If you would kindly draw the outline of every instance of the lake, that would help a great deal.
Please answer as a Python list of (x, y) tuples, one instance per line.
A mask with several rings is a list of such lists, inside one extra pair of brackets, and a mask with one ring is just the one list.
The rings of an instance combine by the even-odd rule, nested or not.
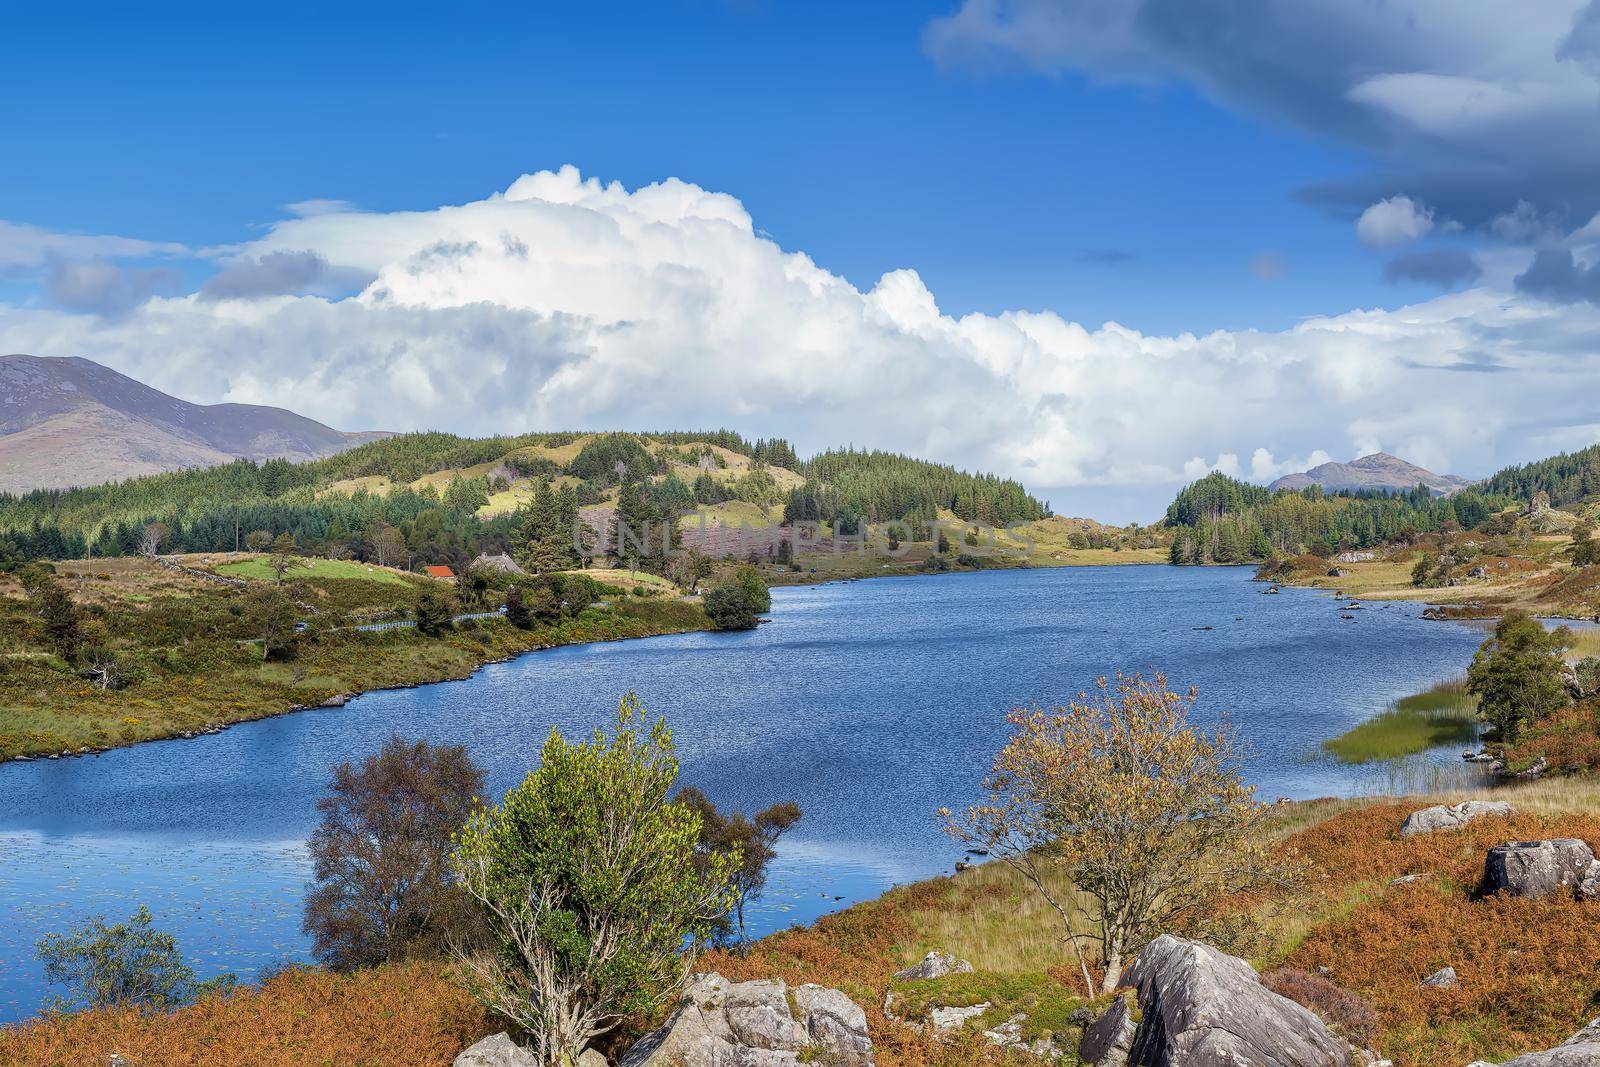
[(1165, 671), (1173, 688), (1198, 686), (1203, 720), (1225, 713), (1250, 751), (1246, 771), (1264, 799), (1421, 789), (1466, 773), (1455, 751), (1412, 758), (1404, 769), (1345, 767), (1320, 756), (1320, 742), (1383, 710), (1394, 699), (1461, 673), (1484, 634), (1469, 627), (1421, 620), (1419, 605), (1370, 603), (1346, 620), (1327, 594), (1291, 588), (1269, 597), (1247, 569), (1132, 566), (950, 574), (775, 590), (771, 622), (750, 633), (684, 635), (545, 651), (486, 668), (469, 680), (362, 696), (343, 708), (289, 714), (191, 740), (149, 743), (88, 758), (0, 765), (0, 1021), (33, 1015), (45, 994), (33, 942), (98, 912), (118, 921), (146, 903), (203, 977), (230, 970), (248, 981), (269, 965), (307, 958), (298, 920), (309, 864), (302, 847), (332, 763), (374, 752), (390, 734), (467, 745), (488, 771), (495, 798), (527, 772), (551, 727), (573, 736), (610, 722), (621, 694), (631, 689), (672, 724), (683, 765), (682, 782), (698, 785), (719, 805), (751, 811), (778, 800), (797, 800), (806, 817), (782, 844), (766, 896), (751, 913), (757, 931), (771, 931), (876, 895), (891, 885), (947, 872), (963, 852), (937, 831), (934, 812), (968, 802), (1005, 733), (1004, 712), (1018, 703), (1065, 701), (1114, 671)]

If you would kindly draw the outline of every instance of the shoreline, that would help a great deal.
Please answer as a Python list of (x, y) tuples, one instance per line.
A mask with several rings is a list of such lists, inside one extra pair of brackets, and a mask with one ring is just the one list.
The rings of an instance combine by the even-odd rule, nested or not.
[(0, 757), (0, 765), (96, 757), (105, 753), (149, 743), (190, 740), (219, 733), (238, 725), (310, 711), (339, 709), (362, 696), (375, 693), (396, 691), (471, 679), (487, 666), (515, 661), (525, 656), (558, 648), (619, 642), (697, 632), (715, 632), (708, 626), (695, 627), (666, 627), (649, 632), (597, 637), (568, 641), (536, 644), (476, 661), (465, 672), (452, 672), (421, 679), (354, 689), (331, 695), (319, 703), (295, 704), (261, 713), (207, 722), (201, 726), (93, 747), (83, 746), (78, 750), (53, 752), (33, 751)]

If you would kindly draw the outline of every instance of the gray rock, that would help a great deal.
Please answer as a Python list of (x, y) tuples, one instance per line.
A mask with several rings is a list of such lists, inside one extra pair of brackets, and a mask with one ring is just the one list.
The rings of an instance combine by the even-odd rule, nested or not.
[(897, 981), (913, 981), (937, 979), (950, 974), (964, 974), (973, 972), (973, 966), (968, 962), (941, 951), (935, 950), (929, 952), (920, 962), (913, 966), (897, 972), (892, 977)]
[(1459, 985), (1458, 975), (1453, 966), (1446, 966), (1423, 979), (1419, 985), (1423, 986), (1443, 989), (1454, 988)]
[(453, 1067), (540, 1067), (538, 1059), (530, 1052), (514, 1044), (506, 1033), (501, 1032), (481, 1040), (460, 1053), (453, 1062)]
[(1040, 1059), (1057, 1059), (1063, 1054), (1050, 1036), (1041, 1036), (1030, 1042), (1024, 1038), (1023, 1025), (1028, 1019), (1027, 1014), (1016, 1014), (1002, 1024), (985, 1032), (985, 1037), (990, 1043), (1005, 1049), (1026, 1053)]
[(967, 1021), (983, 1015), (992, 1005), (987, 1001), (976, 1005), (965, 1007), (943, 1007), (935, 1008), (930, 1012), (929, 1021), (937, 1035), (961, 1029)]
[(1400, 830), (1400, 837), (1407, 837), (1419, 834), (1458, 829), (1478, 818), (1494, 816), (1508, 817), (1515, 813), (1510, 803), (1500, 801), (1480, 801), (1474, 800), (1451, 806), (1435, 806), (1411, 813), (1405, 820)]
[[(1570, 1037), (1560, 1045), (1548, 1050), (1524, 1054), (1507, 1061), (1499, 1067), (1600, 1067), (1600, 1019), (1596, 1019)], [(1495, 1066), (1478, 1060), (1468, 1067), (1493, 1067)]]
[(1130, 1004), (1132, 993), (1126, 993), (1117, 998), (1105, 1013), (1085, 1029), (1079, 1047), (1079, 1056), (1086, 1063), (1098, 1067), (1126, 1067), (1137, 1029)]
[[(1124, 1062), (1131, 1067), (1165, 1067), (1179, 1063), (1189, 1067), (1238, 1067), (1244, 1063), (1261, 1067), (1346, 1067), (1353, 1050), (1310, 1011), (1263, 986), (1250, 964), (1201, 943), (1163, 935), (1146, 947), (1123, 979), (1136, 993), (1140, 1015)], [(1117, 1063), (1115, 1051), (1101, 1051), (1099, 1059), (1083, 1058), (1098, 1067)], [(1105, 1027), (1114, 1036), (1125, 1024), (1112, 1020)], [(1110, 1010), (1133, 1014), (1126, 1003)]]
[(575, 1067), (608, 1067), (605, 1057), (597, 1050), (591, 1048), (585, 1050), (577, 1059)]
[(841, 992), (812, 985), (789, 989), (781, 980), (757, 981), (733, 984), (716, 974), (697, 976), (683, 992), (677, 1010), (665, 1024), (632, 1047), (621, 1059), (622, 1067), (797, 1067), (805, 1063), (824, 1063), (841, 1067), (872, 1067), (873, 1060), (865, 1013)]
[(1487, 850), (1482, 889), (1487, 893), (1510, 892), (1517, 896), (1542, 897), (1558, 891), (1581, 893), (1587, 885), (1591, 894), (1600, 887), (1600, 868), (1589, 845), (1579, 839), (1555, 839), (1539, 841), (1510, 842)]

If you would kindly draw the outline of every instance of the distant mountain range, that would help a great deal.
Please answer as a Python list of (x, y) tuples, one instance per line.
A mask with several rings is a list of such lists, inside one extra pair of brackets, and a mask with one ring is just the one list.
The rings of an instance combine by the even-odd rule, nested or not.
[(220, 464), (241, 458), (307, 460), (323, 457), (389, 434), (381, 432), (345, 433), (281, 408), (238, 404), (199, 405), (180, 400), (83, 358), (0, 355), (0, 492), (90, 485), (167, 471)]
[(1317, 484), (1326, 490), (1377, 490), (1393, 492), (1407, 491), (1424, 484), (1438, 496), (1450, 495), (1472, 484), (1472, 480), (1453, 475), (1438, 474), (1389, 454), (1380, 452), (1361, 457), (1348, 463), (1331, 462), (1322, 464), (1305, 472), (1287, 475), (1272, 482), (1269, 488), (1300, 490)]

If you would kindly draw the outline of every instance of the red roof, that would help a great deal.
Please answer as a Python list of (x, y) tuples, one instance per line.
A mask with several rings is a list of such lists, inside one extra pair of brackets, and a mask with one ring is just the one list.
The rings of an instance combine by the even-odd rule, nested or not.
[(441, 565), (429, 565), (425, 567), (425, 572), (428, 576), (447, 579), (455, 577), (453, 570), (449, 566)]

